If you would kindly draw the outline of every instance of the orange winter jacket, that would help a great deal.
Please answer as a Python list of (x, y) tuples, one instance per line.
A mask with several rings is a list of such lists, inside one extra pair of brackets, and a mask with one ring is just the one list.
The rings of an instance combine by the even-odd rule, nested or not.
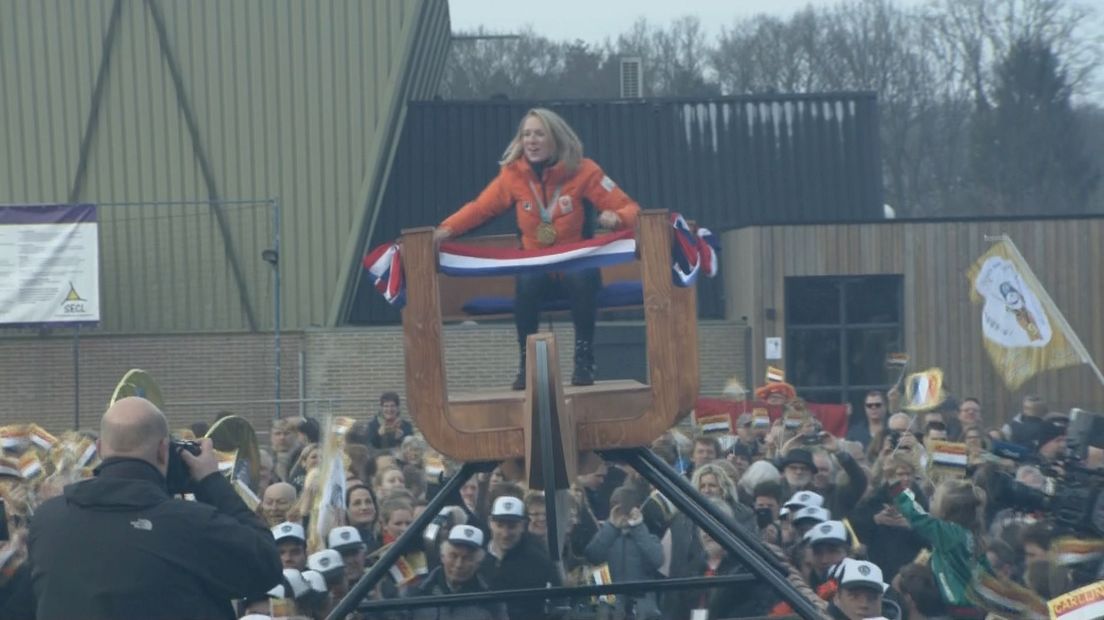
[(480, 194), (474, 201), (468, 203), (442, 223), (441, 227), (449, 229), (454, 236), (465, 233), (514, 206), (524, 249), (537, 249), (543, 247), (537, 240), (537, 229), (541, 222), (541, 203), (550, 210), (551, 222), (557, 231), (554, 245), (582, 239), (584, 219), (584, 200), (590, 202), (600, 211), (613, 210), (620, 218), (622, 227), (634, 227), (640, 207), (607, 176), (594, 161), (584, 158), (573, 174), (566, 171), (562, 162), (546, 167), (540, 179), (523, 157), (501, 167), (499, 174)]

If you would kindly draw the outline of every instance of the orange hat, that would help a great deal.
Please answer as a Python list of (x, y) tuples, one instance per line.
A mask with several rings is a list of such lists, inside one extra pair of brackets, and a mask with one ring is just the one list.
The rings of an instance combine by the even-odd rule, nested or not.
[(766, 401), (770, 395), (779, 394), (783, 396), (788, 403), (796, 398), (796, 392), (793, 386), (784, 382), (770, 382), (756, 389), (755, 394), (757, 400)]

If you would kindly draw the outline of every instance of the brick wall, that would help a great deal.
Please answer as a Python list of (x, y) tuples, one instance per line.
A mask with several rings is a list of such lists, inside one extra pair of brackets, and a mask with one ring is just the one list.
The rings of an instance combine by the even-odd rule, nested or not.
[[(95, 428), (118, 381), (130, 368), (143, 368), (156, 379), (162, 390), (171, 427), (180, 428), (199, 420), (211, 421), (219, 407), (240, 413), (255, 421), (272, 416), (272, 405), (184, 406), (171, 403), (193, 401), (266, 400), (274, 397), (274, 348), (271, 334), (188, 334), (151, 336), (81, 336), (80, 343), (80, 419), (82, 428)], [(53, 432), (72, 429), (74, 420), (73, 338), (49, 337), (0, 338), (0, 424), (34, 421)], [(302, 339), (302, 334), (285, 334), (282, 338), (282, 393), (285, 398), (297, 398), (298, 355)]]
[[(375, 400), (382, 391), (393, 390), (399, 392), (405, 400), (402, 331), (397, 327), (345, 329), (306, 332), (304, 342), (307, 364), (307, 393), (313, 398), (341, 395), (364, 402), (335, 405), (335, 409), (345, 415), (357, 415), (376, 409)], [(492, 325), (449, 325), (444, 330), (446, 370), (450, 392), (455, 393), (508, 386), (517, 371), (517, 348), (514, 327), (508, 324)], [(699, 322), (699, 341), (701, 365), (701, 390), (703, 394), (718, 394), (731, 376), (744, 377), (744, 349), (745, 327), (740, 324), (717, 321)], [(554, 329), (557, 336), (562, 378), (570, 378), (572, 367), (573, 331), (570, 325), (557, 324)]]
[[(178, 429), (198, 420), (210, 421), (220, 408), (247, 416), (263, 434), (274, 409), (272, 404), (215, 405), (219, 401), (270, 400), (274, 395), (273, 346), (271, 333), (144, 336), (90, 336), (81, 338), (80, 385), (81, 427), (94, 428), (115, 385), (128, 368), (144, 368), (157, 379), (164, 393), (171, 426)], [(311, 415), (331, 413), (361, 417), (375, 411), (379, 393), (393, 389), (405, 397), (402, 329), (397, 326), (316, 330), (282, 335), (282, 397), (298, 398), (300, 350), (303, 354), (306, 398), (319, 400), (304, 406)], [(0, 424), (33, 420), (55, 433), (73, 427), (73, 402), (72, 339), (63, 337), (0, 338)], [(506, 386), (514, 376), (518, 359), (513, 325), (449, 325), (444, 332), (449, 389), (454, 393)], [(744, 377), (744, 326), (732, 323), (705, 320), (699, 324), (702, 394), (717, 394), (730, 376)], [(563, 377), (570, 377), (573, 335), (570, 325), (556, 325)], [(284, 405), (283, 415), (299, 412), (298, 405)], [(212, 404), (178, 404), (199, 401)]]

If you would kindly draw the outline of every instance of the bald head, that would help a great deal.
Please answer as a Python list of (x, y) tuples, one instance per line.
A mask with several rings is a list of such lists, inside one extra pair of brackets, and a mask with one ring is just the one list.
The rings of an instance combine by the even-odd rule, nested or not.
[(911, 417), (908, 413), (899, 412), (892, 415), (889, 419), (887, 425), (890, 430), (901, 432), (906, 432), (909, 428), (911, 424)]
[(160, 445), (163, 440), (169, 438), (168, 425), (164, 415), (153, 403), (141, 397), (128, 397), (115, 402), (102, 416), (99, 443), (102, 457), (127, 457), (143, 459), (157, 466)]

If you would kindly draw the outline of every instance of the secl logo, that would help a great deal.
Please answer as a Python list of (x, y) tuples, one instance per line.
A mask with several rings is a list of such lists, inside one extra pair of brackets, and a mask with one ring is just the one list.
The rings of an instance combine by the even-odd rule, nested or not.
[(86, 314), (85, 305), (86, 300), (80, 297), (73, 284), (69, 281), (70, 288), (62, 303), (63, 313), (68, 314)]

